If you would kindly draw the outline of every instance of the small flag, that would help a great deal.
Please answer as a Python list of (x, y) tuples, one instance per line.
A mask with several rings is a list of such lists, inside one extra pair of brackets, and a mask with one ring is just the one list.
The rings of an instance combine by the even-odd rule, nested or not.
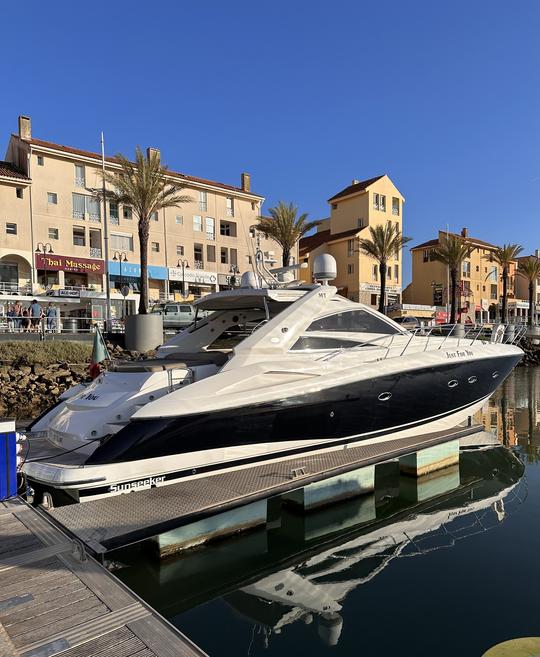
[(91, 378), (94, 379), (100, 374), (101, 370), (100, 363), (105, 360), (110, 358), (110, 356), (103, 336), (98, 326), (96, 324), (96, 330), (94, 336), (93, 348), (89, 367)]

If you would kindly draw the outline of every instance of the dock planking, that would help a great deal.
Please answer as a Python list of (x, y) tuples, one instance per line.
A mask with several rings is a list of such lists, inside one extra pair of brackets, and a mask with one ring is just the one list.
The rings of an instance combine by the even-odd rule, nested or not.
[(205, 653), (142, 601), (102, 566), (86, 553), (80, 544), (71, 540), (38, 510), (15, 498), (0, 503), (0, 657), (52, 657), (56, 655), (67, 657), (205, 657)]
[(287, 492), (342, 473), (395, 458), (478, 432), (477, 426), (463, 428), (345, 448), (341, 447), (326, 453), (315, 453), (235, 470), (228, 470), (212, 475), (81, 503), (45, 510), (52, 519), (87, 546), (94, 554), (101, 555), (109, 550), (142, 540), (224, 511), (239, 507), (257, 500)]

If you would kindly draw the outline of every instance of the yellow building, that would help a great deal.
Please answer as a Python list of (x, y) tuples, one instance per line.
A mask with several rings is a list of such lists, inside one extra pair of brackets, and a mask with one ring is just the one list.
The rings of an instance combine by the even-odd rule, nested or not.
[[(108, 219), (109, 249), (108, 268), (113, 289), (130, 284), (135, 296), (140, 288), (140, 260), (136, 218), (131, 208), (111, 202), (104, 209), (102, 198), (95, 194), (101, 187), (101, 155), (35, 138), (32, 134), (30, 118), (20, 116), (18, 134), (11, 135), (5, 159), (0, 166), (0, 293), (14, 291), (37, 294), (46, 292), (65, 297), (104, 297), (105, 273), (104, 214)], [(171, 182), (180, 183), (191, 200), (180, 207), (168, 208), (157, 212), (151, 222), (148, 259), (150, 297), (154, 300), (176, 297), (185, 281), (192, 296), (197, 296), (229, 286), (233, 274), (251, 269), (257, 242), (264, 253), (267, 266), (281, 263), (281, 248), (254, 230), (265, 198), (252, 192), (250, 175), (242, 172), (240, 187), (169, 171)], [(106, 168), (110, 171), (119, 170), (115, 157), (106, 157)]]
[[(337, 278), (333, 282), (340, 290), (340, 294), (354, 300), (374, 306), (378, 305), (380, 289), (378, 262), (359, 252), (358, 245), (358, 238), (369, 237), (369, 226), (381, 225), (394, 222), (402, 231), (403, 210), (404, 198), (386, 174), (363, 181), (353, 180), (351, 184), (329, 199), (330, 209), (330, 217), (320, 222), (315, 234), (303, 238), (300, 242), (300, 262), (307, 262), (308, 268), (300, 271), (303, 279), (311, 283), (313, 272), (313, 260), (319, 253), (329, 253), (337, 260)], [(401, 253), (388, 264), (387, 289), (387, 304), (399, 302), (402, 288)]]
[[(470, 236), (467, 228), (463, 228), (460, 236), (468, 241), (473, 247), (472, 255), (463, 262), (459, 276), (458, 308), (460, 312), (462, 321), (487, 321), (496, 317), (502, 293), (502, 284), (500, 267), (493, 261), (492, 254), (497, 247), (493, 244)], [(439, 320), (447, 320), (444, 309), (449, 302), (448, 285), (448, 269), (446, 265), (434, 259), (433, 251), (447, 235), (446, 231), (440, 230), (437, 238), (427, 241), (412, 248), (412, 281), (403, 292), (404, 303), (433, 305), (439, 308)], [(515, 297), (516, 262), (509, 272), (508, 287), (508, 305), (510, 315), (520, 319), (526, 318), (527, 305)]]

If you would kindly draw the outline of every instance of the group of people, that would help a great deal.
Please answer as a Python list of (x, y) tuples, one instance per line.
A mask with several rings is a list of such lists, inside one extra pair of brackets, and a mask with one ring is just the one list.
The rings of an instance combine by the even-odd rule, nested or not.
[(57, 327), (57, 309), (50, 301), (44, 310), (40, 304), (35, 298), (28, 307), (24, 307), (19, 300), (10, 305), (8, 309), (7, 314), (9, 329), (18, 332), (39, 332), (41, 329), (42, 318), (46, 320), (44, 327), (48, 331), (54, 331)]

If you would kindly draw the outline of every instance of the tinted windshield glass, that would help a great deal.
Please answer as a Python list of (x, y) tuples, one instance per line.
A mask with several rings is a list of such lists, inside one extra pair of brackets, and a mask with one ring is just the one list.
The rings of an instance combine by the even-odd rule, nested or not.
[(395, 327), (374, 315), (363, 310), (352, 310), (330, 315), (316, 320), (308, 327), (307, 331), (326, 331), (349, 332), (359, 332), (383, 334), (392, 334), (399, 333), (399, 330)]
[(352, 340), (346, 340), (337, 338), (333, 338), (310, 336), (301, 336), (291, 348), (291, 350), (326, 350), (355, 347), (366, 343), (359, 342)]

